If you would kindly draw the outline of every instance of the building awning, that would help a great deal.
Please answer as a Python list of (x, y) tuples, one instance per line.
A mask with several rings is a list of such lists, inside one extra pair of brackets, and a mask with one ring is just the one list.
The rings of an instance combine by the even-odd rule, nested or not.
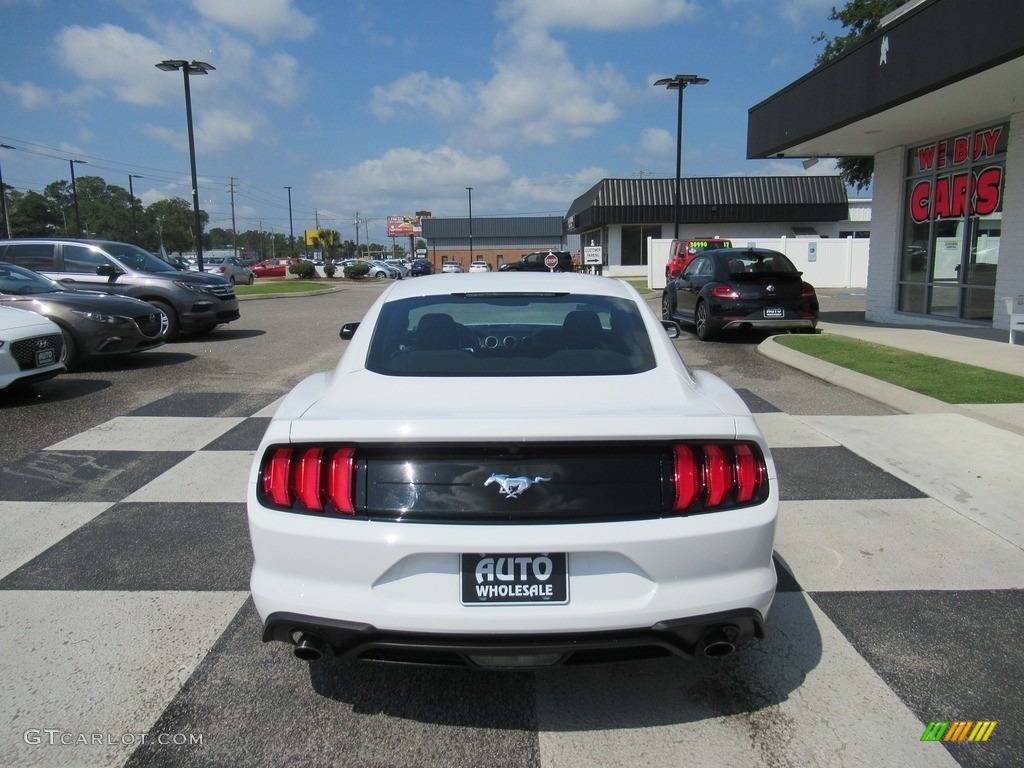
[[(784, 176), (780, 177), (689, 177), (681, 179), (680, 224), (842, 221), (848, 217), (848, 200), (846, 188), (839, 176)], [(675, 221), (675, 179), (604, 179), (574, 201), (566, 217), (566, 232), (577, 235), (607, 225), (658, 224)]]
[(872, 156), (889, 148), (913, 144), (975, 125), (997, 122), (1020, 110), (1020, 83), (1024, 81), (1024, 29), (1021, 0), (932, 0), (906, 6), (869, 38), (748, 110), (747, 158)]

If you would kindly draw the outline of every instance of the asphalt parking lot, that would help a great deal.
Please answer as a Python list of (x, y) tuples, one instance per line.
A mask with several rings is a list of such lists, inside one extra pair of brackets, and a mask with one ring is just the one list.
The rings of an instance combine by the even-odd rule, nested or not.
[[(703, 345), (685, 331), (677, 347), (692, 366), (717, 372), (742, 394), (765, 432), (779, 468), (783, 496), (776, 547), (780, 586), (764, 641), (752, 641), (730, 658), (692, 663), (668, 660), (512, 674), (298, 662), (284, 646), (264, 643), (246, 587), (250, 561), (243, 498), (251, 454), (279, 397), (310, 372), (330, 368), (341, 350), (340, 324), (360, 318), (380, 287), (369, 286), (318, 296), (243, 302), (241, 320), (204, 338), (174, 343), (123, 362), (52, 380), (0, 403), (0, 517), (8, 534), (0, 545), (0, 765), (145, 766), (267, 765), (566, 766), (688, 765), (697, 766), (1002, 766), (1016, 764), (1024, 750), (1021, 705), (1024, 564), (1015, 516), (1022, 481), (996, 475), (987, 454), (1024, 449), (1020, 438), (954, 414), (906, 414), (763, 357), (754, 338)], [(984, 743), (921, 742), (932, 721), (997, 722)], [(844, 293), (828, 306), (855, 312), (860, 297)]]

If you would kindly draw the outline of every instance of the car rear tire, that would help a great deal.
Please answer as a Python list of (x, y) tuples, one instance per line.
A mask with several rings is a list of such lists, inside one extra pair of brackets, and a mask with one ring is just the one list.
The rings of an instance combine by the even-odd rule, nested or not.
[(709, 311), (706, 302), (700, 300), (696, 307), (694, 316), (696, 333), (697, 337), (700, 341), (711, 341), (716, 337), (717, 333), (709, 324)]
[(180, 329), (179, 321), (173, 308), (168, 304), (161, 300), (149, 300), (149, 303), (153, 306), (164, 316), (166, 323), (166, 329), (163, 335), (163, 339), (165, 342), (174, 340), (178, 337)]
[(249, 285), (253, 285), (255, 281), (255, 275), (251, 274), (248, 277), (247, 284)]
[(667, 320), (674, 320), (671, 305), (671, 300), (668, 293), (663, 293), (662, 302), (662, 319)]

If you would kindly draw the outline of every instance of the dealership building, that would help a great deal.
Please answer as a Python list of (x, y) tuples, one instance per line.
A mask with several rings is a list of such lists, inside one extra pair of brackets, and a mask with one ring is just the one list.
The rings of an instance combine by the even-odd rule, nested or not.
[(872, 36), (748, 110), (748, 158), (805, 158), (869, 156), (874, 158), (867, 320), (906, 324), (1008, 327), (1007, 299), (1024, 294), (1024, 4), (1019, 0), (917, 0), (890, 14)]

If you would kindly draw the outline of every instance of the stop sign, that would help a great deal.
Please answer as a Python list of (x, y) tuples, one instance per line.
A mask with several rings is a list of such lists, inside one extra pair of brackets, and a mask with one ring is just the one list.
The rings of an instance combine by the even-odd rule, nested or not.
[(559, 262), (557, 256), (553, 252), (549, 252), (545, 258), (544, 261), (545, 266), (552, 270), (557, 267)]

